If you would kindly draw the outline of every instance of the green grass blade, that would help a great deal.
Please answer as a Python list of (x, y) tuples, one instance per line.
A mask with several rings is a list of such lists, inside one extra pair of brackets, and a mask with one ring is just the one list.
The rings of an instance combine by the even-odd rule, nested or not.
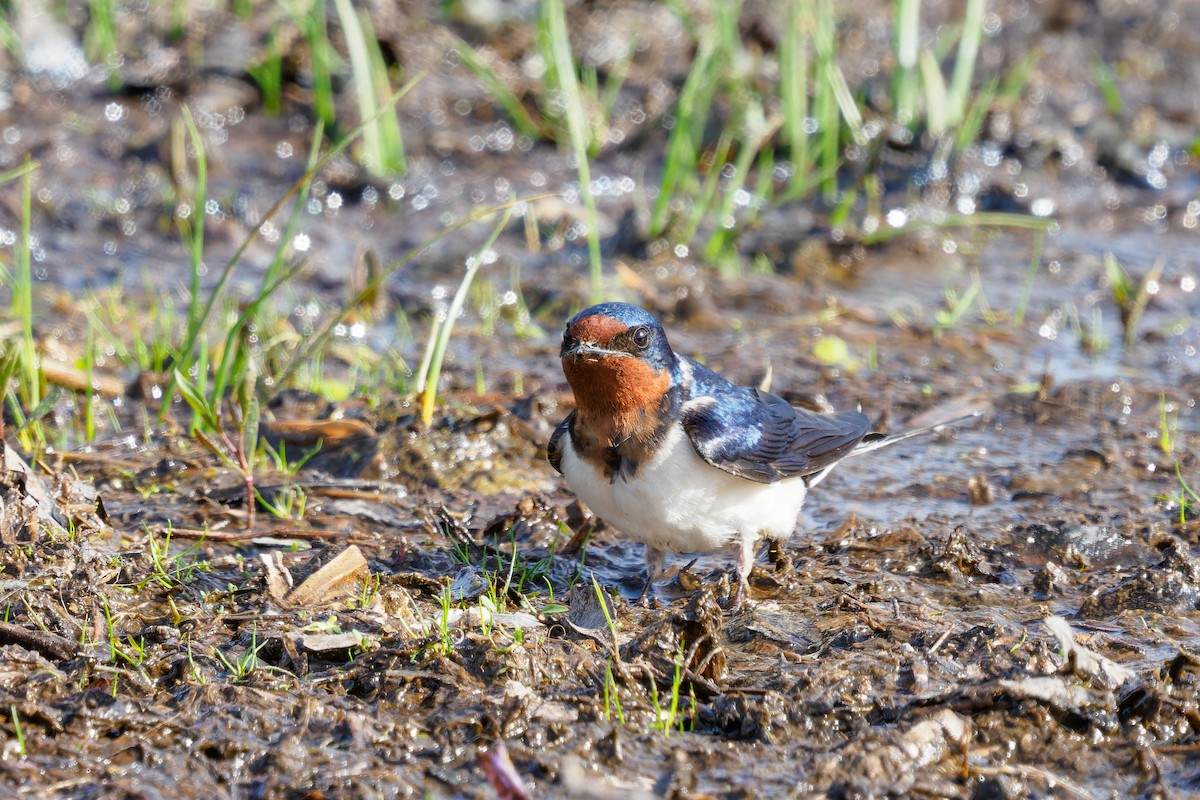
[(948, 112), (948, 101), (946, 88), (939, 65), (931, 50), (925, 49), (920, 52), (919, 62), (921, 77), (924, 89), (926, 120), (929, 132), (939, 138), (946, 131)]
[(918, 70), (920, 0), (895, 0), (895, 41), (897, 64), (893, 80), (893, 93), (894, 111), (897, 121), (903, 126), (912, 126), (917, 118)]
[(712, 94), (711, 86), (715, 83), (716, 63), (716, 37), (710, 34), (702, 37), (698, 50), (676, 105), (675, 122), (671, 134), (649, 226), (650, 235), (657, 236), (664, 231), (669, 220), (667, 214), (679, 184), (687, 177), (695, 174), (699, 153), (696, 141), (698, 134), (693, 128), (693, 120), (700, 123), (696, 128), (702, 132)]
[(971, 83), (973, 78), (980, 44), (983, 36), (983, 19), (986, 0), (968, 0), (964, 16), (962, 32), (947, 100), (947, 123), (951, 126), (957, 126), (965, 118)]
[(1097, 57), (1092, 60), (1092, 69), (1094, 77), (1109, 114), (1115, 117), (1119, 117), (1123, 109), (1123, 103), (1116, 85), (1114, 73), (1110, 67)]
[(539, 139), (547, 132), (529, 113), (517, 96), (484, 61), (474, 49), (464, 42), (460, 42), (455, 51), (464, 65), (485, 84), (488, 90), (505, 111), (507, 115), (521, 133), (531, 139)]
[(779, 89), (784, 119), (783, 126), (783, 137), (789, 148), (789, 155), (794, 167), (788, 188), (793, 191), (807, 181), (812, 168), (809, 153), (809, 135), (806, 128), (809, 111), (808, 96), (808, 84), (810, 72), (809, 25), (801, 11), (802, 0), (788, 0), (786, 10), (786, 25), (780, 43), (780, 85)]
[(581, 192), (588, 224), (588, 247), (592, 300), (598, 302), (603, 297), (603, 270), (600, 249), (600, 229), (595, 197), (592, 193), (587, 139), (588, 129), (567, 30), (563, 0), (545, 0), (542, 10), (550, 54), (560, 90), (564, 96), (566, 119), (572, 150), (576, 160)]
[(915, 231), (933, 229), (967, 228), (978, 227), (996, 227), (1038, 231), (1052, 231), (1059, 225), (1055, 219), (1005, 212), (981, 212), (969, 215), (947, 214), (934, 219), (917, 219), (899, 227), (883, 227), (862, 237), (864, 244), (879, 244)]
[(418, 390), (422, 395), (422, 420), (427, 426), (431, 422), (438, 384), (447, 346), (456, 320), (463, 307), (467, 294), (476, 275), (483, 264), (487, 255), (510, 220), (512, 215), (511, 209), (506, 209), (483, 245), (467, 262), (467, 268), (451, 303), (447, 309), (445, 318), (436, 328), (436, 339), (427, 373), (418, 376), (417, 381)]
[(187, 218), (178, 218), (177, 223), (184, 237), (191, 262), (188, 311), (188, 325), (185, 341), (189, 341), (198, 336), (203, 319), (201, 300), (201, 279), (204, 272), (203, 256), (205, 219), (207, 199), (207, 160), (203, 140), (188, 106), (183, 105), (182, 116), (188, 136), (195, 153), (195, 183), (191, 205), (191, 212)]

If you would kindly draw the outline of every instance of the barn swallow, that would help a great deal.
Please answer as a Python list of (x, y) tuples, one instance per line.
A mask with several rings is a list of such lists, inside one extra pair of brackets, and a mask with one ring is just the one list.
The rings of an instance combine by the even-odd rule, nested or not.
[(871, 422), (861, 413), (818, 414), (795, 408), (781, 398), (759, 389), (736, 385), (691, 358), (673, 352), (660, 322), (643, 308), (610, 301), (587, 308), (568, 321), (560, 350), (562, 369), (575, 397), (575, 409), (554, 431), (548, 449), (549, 462), (596, 515), (628, 537), (644, 543), (647, 577), (641, 600), (663, 571), (666, 552), (696, 553), (735, 549), (737, 581), (729, 606), (736, 611), (749, 596), (748, 578), (759, 539), (781, 540), (791, 536), (808, 489), (820, 482), (838, 462), (931, 430), (925, 427), (890, 437), (870, 432)]

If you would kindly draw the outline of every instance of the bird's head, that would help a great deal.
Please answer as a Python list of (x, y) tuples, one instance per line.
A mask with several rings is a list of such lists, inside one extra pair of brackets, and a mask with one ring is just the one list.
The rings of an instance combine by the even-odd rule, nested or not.
[(560, 352), (564, 374), (575, 396), (577, 408), (591, 424), (600, 425), (604, 418), (615, 418), (616, 433), (628, 435), (634, 422), (659, 409), (670, 392), (678, 369), (678, 363), (659, 321), (642, 308), (625, 303), (611, 302), (588, 307), (567, 322)]

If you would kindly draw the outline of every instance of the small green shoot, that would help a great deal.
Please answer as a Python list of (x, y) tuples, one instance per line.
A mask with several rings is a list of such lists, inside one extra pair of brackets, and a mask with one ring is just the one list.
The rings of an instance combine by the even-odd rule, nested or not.
[(22, 758), (27, 757), (27, 748), (16, 705), (10, 705), (10, 713), (14, 729), (14, 736), (17, 743), (17, 754)]
[[(116, 628), (116, 619), (108, 603), (103, 601), (103, 608), (107, 630), (109, 650), (109, 660), (114, 666), (123, 662), (133, 669), (140, 669), (146, 657), (146, 651), (144, 638), (135, 638), (131, 635), (126, 636), (123, 641)], [(115, 696), (117, 688), (114, 681), (113, 691)]]
[(1092, 71), (1096, 84), (1105, 103), (1106, 108), (1110, 115), (1118, 119), (1122, 113), (1123, 103), (1117, 87), (1113, 70), (1098, 57), (1092, 59)]
[(198, 573), (208, 571), (209, 562), (199, 556), (204, 541), (203, 537), (180, 553), (172, 555), (170, 549), (172, 530), (169, 524), (166, 531), (161, 538), (148, 528), (146, 550), (151, 566), (150, 574), (136, 586), (142, 590), (152, 581), (164, 589), (173, 590), (196, 580)]
[[(251, 456), (257, 448), (258, 422), (258, 399), (249, 389), (242, 394), (246, 406), (236, 408), (239, 412), (236, 417), (238, 430), (231, 436), (223, 422), (220, 410), (202, 391), (200, 387), (176, 368), (174, 372), (175, 384), (196, 417), (192, 430), (192, 437), (229, 467), (237, 470), (242, 475), (246, 508), (246, 529), (252, 530), (255, 522), (257, 502), (257, 493), (254, 487), (254, 475)], [(243, 386), (252, 385), (244, 381)]]
[(679, 711), (682, 686), (683, 662), (685, 656), (684, 641), (680, 639), (678, 650), (674, 663), (674, 670), (671, 688), (669, 705), (665, 710), (662, 706), (662, 699), (659, 695), (656, 683), (652, 673), (648, 673), (651, 685), (650, 690), (650, 698), (655, 714), (655, 721), (651, 723), (651, 728), (659, 731), (667, 738), (674, 727), (682, 733), (684, 723)]
[(1176, 478), (1179, 488), (1173, 494), (1161, 493), (1154, 498), (1166, 504), (1177, 506), (1179, 510), (1178, 522), (1182, 527), (1187, 521), (1188, 515), (1200, 513), (1200, 494), (1184, 479), (1180, 463), (1176, 461), (1175, 468)]
[(917, 118), (917, 102), (919, 90), (918, 62), (919, 58), (920, 0), (895, 0), (895, 22), (894, 35), (897, 65), (893, 78), (892, 92), (893, 96), (893, 111), (897, 121), (906, 127), (914, 124)]
[(616, 682), (612, 668), (614, 656), (610, 656), (606, 663), (603, 691), (604, 695), (604, 717), (610, 720), (614, 709), (620, 724), (625, 725), (625, 718), (619, 695), (619, 688)]
[(1114, 301), (1117, 305), (1120, 312), (1124, 333), (1125, 350), (1131, 350), (1136, 341), (1138, 325), (1151, 296), (1158, 292), (1160, 278), (1166, 263), (1164, 259), (1158, 259), (1143, 278), (1135, 286), (1126, 271), (1111, 252), (1106, 252), (1104, 259), (1105, 272), (1110, 285)]
[(1178, 419), (1178, 410), (1174, 405), (1167, 402), (1165, 394), (1160, 393), (1159, 402), (1160, 419), (1159, 424), (1159, 445), (1162, 452), (1165, 456), (1173, 456), (1175, 450)]
[(258, 643), (256, 626), (252, 631), (251, 643), (241, 653), (234, 655), (232, 649), (228, 655), (217, 648), (213, 646), (213, 653), (225, 667), (233, 683), (243, 683), (249, 680), (260, 667), (259, 654), (267, 642)]
[(313, 107), (322, 129), (337, 130), (336, 113), (333, 89), (334, 74), (337, 70), (340, 59), (329, 38), (325, 0), (311, 0), (304, 12), (294, 18), (309, 49), (312, 63), (311, 72), (313, 87)]
[(1183, 477), (1180, 465), (1176, 463), (1176, 474), (1181, 490), (1178, 495), (1178, 499), (1180, 507), (1180, 521), (1181, 525), (1185, 521), (1186, 515), (1189, 511), (1193, 511), (1200, 510), (1200, 497), (1195, 489), (1193, 489)]
[(447, 656), (454, 651), (454, 642), (449, 620), (452, 599), (450, 586), (446, 586), (439, 595), (438, 600), (440, 613), (435, 620), (435, 629), (438, 639), (432, 649), (436, 655)]
[(972, 282), (968, 289), (960, 295), (956, 290), (949, 286), (945, 287), (946, 308), (937, 311), (935, 315), (935, 335), (955, 327), (979, 300), (982, 294), (982, 285), (979, 277), (976, 273), (972, 278)]
[(189, 667), (188, 669), (189, 679), (199, 685), (203, 685), (207, 684), (208, 678), (200, 669), (194, 658), (192, 650), (192, 641), (188, 638), (187, 645), (187, 658)]
[(254, 494), (258, 504), (268, 511), (273, 517), (282, 520), (291, 520), (300, 521), (304, 519), (307, 507), (307, 494), (301, 486), (291, 485), (282, 488), (274, 494), (274, 498), (269, 500), (255, 487)]
[(620, 657), (618, 645), (617, 630), (616, 622), (610, 611), (606, 596), (593, 572), (591, 578), (595, 595), (600, 606), (610, 633), (613, 650), (613, 656), (620, 664)]

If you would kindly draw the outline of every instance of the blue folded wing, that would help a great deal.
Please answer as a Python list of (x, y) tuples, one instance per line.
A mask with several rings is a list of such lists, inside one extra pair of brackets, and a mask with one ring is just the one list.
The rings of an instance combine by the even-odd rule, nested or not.
[[(759, 390), (728, 384), (714, 387), (711, 394), (700, 394), (684, 404), (682, 424), (697, 453), (709, 464), (737, 476), (761, 483), (772, 483), (789, 477), (818, 475), (849, 454), (869, 431), (870, 423), (866, 416), (857, 412), (823, 415), (795, 408), (781, 398)], [(706, 387), (698, 384), (696, 392), (703, 392)]]

